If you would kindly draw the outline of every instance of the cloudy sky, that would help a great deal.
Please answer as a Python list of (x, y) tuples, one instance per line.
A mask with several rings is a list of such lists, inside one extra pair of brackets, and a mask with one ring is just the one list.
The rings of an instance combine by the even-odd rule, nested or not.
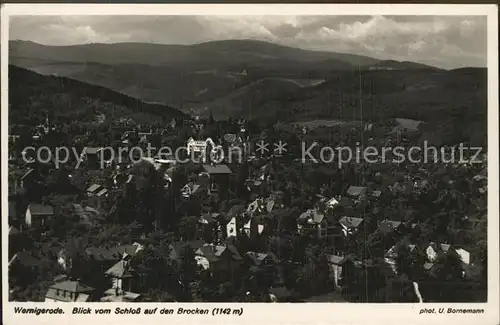
[(11, 16), (10, 39), (28, 40), (49, 45), (66, 45), (87, 43), (146, 42), (169, 44), (190, 44), (223, 39), (258, 39), (301, 48), (358, 54), (384, 59), (405, 60), (429, 64), (444, 68), (453, 68), (465, 66), (486, 66), (486, 17), (472, 16), (112, 16)]

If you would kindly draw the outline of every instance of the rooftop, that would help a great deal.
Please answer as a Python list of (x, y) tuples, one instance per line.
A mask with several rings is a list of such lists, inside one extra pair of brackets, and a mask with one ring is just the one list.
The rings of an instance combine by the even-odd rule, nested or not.
[(30, 210), (31, 215), (53, 215), (54, 212), (52, 207), (46, 205), (35, 203), (33, 203), (28, 206), (29, 212)]
[(347, 194), (351, 196), (359, 196), (365, 193), (366, 187), (354, 186), (350, 186), (347, 191)]
[(362, 218), (350, 217), (345, 216), (340, 219), (339, 223), (347, 228), (357, 228), (363, 221), (363, 219)]
[(89, 293), (95, 290), (95, 289), (89, 286), (85, 285), (81, 283), (77, 280), (65, 280), (67, 281), (63, 281), (57, 282), (51, 286), (50, 287), (50, 288), (58, 290), (62, 290), (74, 293)]
[(210, 174), (231, 174), (232, 172), (230, 168), (226, 165), (225, 164), (219, 165), (211, 165), (205, 164), (207, 165), (203, 165), (203, 167), (204, 171)]

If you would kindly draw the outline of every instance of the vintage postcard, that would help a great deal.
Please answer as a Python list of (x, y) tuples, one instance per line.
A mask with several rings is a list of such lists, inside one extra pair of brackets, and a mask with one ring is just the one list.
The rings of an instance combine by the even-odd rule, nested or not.
[(2, 128), (2, 315), (4, 324), (249, 324), (363, 324), (375, 321), (385, 324), (499, 324), (498, 21), (496, 5), (170, 4), (10, 4), (1, 7)]

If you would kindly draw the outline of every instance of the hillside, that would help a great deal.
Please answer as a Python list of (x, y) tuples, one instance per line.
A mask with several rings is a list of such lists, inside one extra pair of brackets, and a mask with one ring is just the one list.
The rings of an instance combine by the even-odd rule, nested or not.
[(289, 65), (295, 62), (306, 62), (337, 61), (338, 66), (361, 65), (375, 64), (378, 60), (363, 56), (347, 54), (304, 50), (261, 41), (247, 40), (227, 40), (210, 42), (192, 45), (172, 45), (141, 43), (90, 44), (66, 46), (48, 46), (26, 41), (10, 41), (9, 54), (11, 59), (34, 58), (58, 62), (95, 62), (105, 64), (146, 64), (154, 66), (180, 66), (187, 65), (187, 67), (206, 68), (208, 64), (213, 67), (229, 66), (241, 64), (248, 64), (258, 66), (266, 66), (278, 64)]
[(411, 70), (428, 69), (439, 70), (436, 68), (428, 65), (412, 62), (406, 61), (384, 60), (375, 63), (375, 64), (368, 65), (362, 66), (366, 69), (371, 70)]
[[(224, 118), (233, 114), (227, 105), (241, 106), (238, 100), (234, 103), (233, 97), (244, 98), (249, 96), (239, 94), (246, 91), (248, 85), (271, 78), (278, 79), (291, 79), (302, 85), (312, 86), (311, 80), (325, 80), (341, 72), (354, 71), (360, 68), (378, 67), (383, 61), (363, 56), (349, 54), (304, 50), (261, 41), (245, 40), (227, 40), (210, 42), (192, 45), (169, 45), (138, 43), (92, 44), (69, 46), (46, 46), (31, 42), (21, 41), (10, 41), (9, 58), (11, 64), (29, 69), (41, 74), (62, 76), (102, 86), (148, 102), (160, 103), (178, 108), (186, 112), (202, 112), (212, 108), (222, 113)], [(409, 62), (390, 61), (392, 66), (397, 66), (401, 69), (428, 69), (429, 67)], [(278, 98), (284, 93), (279, 85), (275, 87), (273, 82), (263, 98)], [(274, 88), (280, 89), (273, 95)]]
[(168, 120), (176, 116), (185, 116), (182, 112), (174, 108), (161, 105), (144, 103), (136, 99), (111, 90), (106, 88), (63, 77), (44, 76), (31, 71), (10, 65), (9, 70), (9, 124), (27, 124), (42, 117), (48, 112), (56, 118), (89, 122), (93, 120), (96, 114), (103, 116), (108, 120), (124, 117), (132, 118), (138, 122), (164, 119)]
[(415, 119), (425, 121), (431, 126), (427, 135), (433, 138), (446, 138), (449, 134), (453, 134), (452, 138), (486, 144), (487, 96), (487, 70), (471, 68), (447, 71), (441, 70), (383, 70), (339, 72), (329, 77), (326, 82), (310, 87), (286, 86), (283, 82), (269, 81), (258, 88), (248, 86), (243, 94), (241, 88), (224, 98), (218, 100), (209, 106), (217, 116), (233, 112), (234, 116), (244, 116), (250, 118), (271, 118), (286, 122), (304, 121), (321, 119), (352, 121), (359, 120), (381, 122), (397, 117)]

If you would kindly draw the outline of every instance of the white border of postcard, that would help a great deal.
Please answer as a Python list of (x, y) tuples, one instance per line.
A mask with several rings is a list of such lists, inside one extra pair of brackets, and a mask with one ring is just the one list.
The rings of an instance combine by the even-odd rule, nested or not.
[[(403, 324), (499, 324), (499, 252), (498, 119), (498, 8), (494, 5), (472, 5), (338, 4), (153, 4), (3, 4), (1, 12), (1, 61), (2, 83), (1, 110), (2, 150), (1, 154), (2, 204), (2, 253), (3, 323), (8, 325), (21, 324), (87, 324), (92, 322), (118, 324), (154, 324), (159, 323), (182, 324), (194, 323), (213, 324), (361, 324), (366, 323)], [(8, 213), (7, 186), (7, 168), (8, 96), (8, 54), (9, 16), (21, 15), (242, 15), (276, 15), (474, 15), (487, 16), (488, 32), (488, 163), (488, 260), (488, 303), (396, 304), (361, 304), (339, 303), (280, 304), (208, 303), (152, 303), (139, 305), (150, 308), (195, 308), (232, 307), (245, 309), (242, 316), (158, 315), (71, 315), (72, 307), (103, 307), (103, 303), (67, 304), (37, 303), (16, 303), (8, 301), (8, 273), (7, 268), (8, 222), (6, 217)], [(62, 307), (67, 315), (14, 315), (14, 306), (35, 307)], [(484, 308), (484, 314), (428, 314), (418, 315), (422, 307), (429, 308)], [(106, 308), (127, 307), (138, 307), (138, 303), (128, 304), (107, 303)]]

